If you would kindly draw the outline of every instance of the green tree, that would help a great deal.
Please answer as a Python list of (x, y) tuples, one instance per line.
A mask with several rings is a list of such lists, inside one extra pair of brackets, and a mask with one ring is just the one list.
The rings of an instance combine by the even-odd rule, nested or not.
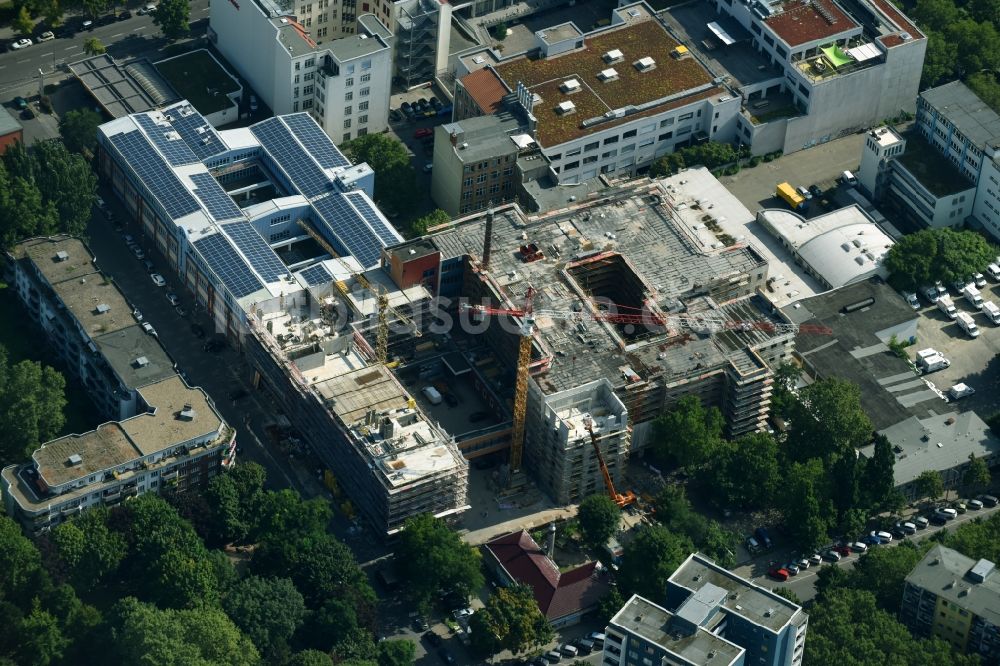
[(223, 608), (232, 620), (253, 642), (264, 656), (273, 655), (283, 649), (302, 622), (306, 611), (303, 597), (288, 578), (264, 578), (249, 576), (238, 583), (223, 599)]
[[(41, 443), (55, 437), (64, 425), (65, 389), (65, 380), (59, 372), (50, 367), (26, 359), (10, 367), (6, 350), (0, 346), (0, 464), (20, 463), (39, 448)], [(24, 182), (18, 177), (17, 182)]]
[(452, 219), (446, 212), (440, 209), (437, 209), (422, 217), (415, 220), (411, 223), (411, 234), (414, 236), (421, 236), (427, 233), (428, 229), (440, 225), (449, 223)]
[(83, 591), (90, 591), (106, 576), (119, 568), (126, 551), (126, 543), (122, 534), (110, 530), (106, 523), (108, 511), (101, 507), (96, 507), (82, 514), (74, 520), (62, 523), (53, 530), (53, 539), (57, 546), (59, 555), (72, 574), (72, 579), (76, 587)]
[(359, 627), (359, 623), (357, 613), (352, 605), (347, 602), (337, 598), (331, 598), (324, 601), (318, 609), (308, 614), (307, 619), (298, 632), (297, 641), (301, 645), (324, 652), (329, 652), (333, 646)]
[(783, 512), (793, 540), (800, 548), (810, 551), (819, 546), (825, 541), (829, 527), (829, 521), (832, 511), (825, 507), (817, 492), (817, 486), (824, 473), (820, 462), (815, 460), (808, 463), (795, 463), (788, 470), (783, 483), (784, 490), (782, 494)]
[(771, 404), (771, 410), (772, 414), (782, 418), (787, 418), (789, 409), (797, 399), (796, 388), (803, 371), (800, 365), (787, 361), (780, 364), (775, 371)]
[(791, 428), (786, 444), (787, 454), (794, 460), (804, 460), (816, 457), (822, 458), (829, 463), (842, 456), (855, 456), (854, 451), (861, 448), (870, 442), (873, 432), (872, 423), (861, 407), (859, 387), (838, 378), (833, 377), (819, 380), (800, 390), (800, 397), (789, 409)]
[(63, 142), (70, 151), (82, 154), (87, 160), (92, 157), (96, 148), (97, 134), (97, 128), (104, 122), (101, 114), (88, 108), (71, 110), (62, 116), (59, 127)]
[(251, 532), (257, 532), (258, 508), (262, 501), (265, 472), (261, 466), (253, 462), (239, 465), (228, 473), (216, 477), (211, 480), (206, 494), (206, 498), (215, 519), (216, 540), (222, 543), (243, 543)]
[(504, 41), (507, 36), (508, 26), (505, 22), (501, 22), (493, 27), (490, 32), (495, 39), (499, 41)]
[(585, 540), (592, 548), (599, 548), (605, 545), (618, 529), (621, 518), (621, 511), (617, 504), (607, 494), (594, 494), (586, 498), (580, 503), (578, 511), (578, 520)]
[(674, 534), (663, 527), (655, 525), (642, 529), (624, 548), (618, 578), (618, 583), (624, 595), (636, 593), (646, 596), (656, 603), (662, 603), (666, 588), (666, 582), (672, 573), (695, 548), (687, 537)]
[(847, 579), (847, 585), (855, 589), (868, 591), (873, 594), (879, 607), (888, 612), (895, 614), (901, 606), (905, 579), (921, 559), (926, 549), (915, 546), (912, 542), (906, 541), (893, 548), (876, 548), (866, 556), (857, 560)]
[(365, 629), (357, 628), (347, 634), (336, 644), (331, 652), (335, 664), (357, 664), (357, 666), (378, 666), (376, 660), (378, 651), (371, 633)]
[(930, 32), (927, 38), (927, 48), (921, 78), (921, 88), (929, 87), (940, 83), (947, 79), (952, 78), (957, 65), (958, 57), (957, 45), (940, 33)]
[(276, 538), (291, 538), (324, 533), (332, 517), (332, 511), (328, 502), (324, 499), (319, 497), (304, 501), (297, 492), (287, 489), (278, 491), (264, 492), (259, 495), (255, 508), (256, 513), (255, 520), (257, 524), (254, 536), (262, 541)]
[(969, 454), (969, 464), (963, 474), (962, 483), (969, 493), (975, 493), (989, 486), (992, 480), (989, 468), (982, 458), (976, 458), (974, 454)]
[(626, 601), (623, 597), (617, 586), (613, 586), (607, 594), (599, 600), (597, 612), (597, 619), (599, 624), (605, 625), (611, 621), (615, 614), (625, 605)]
[(317, 650), (304, 650), (293, 655), (286, 664), (286, 666), (332, 666), (332, 661), (330, 657), (327, 653)]
[(786, 587), (780, 586), (775, 588), (774, 588), (773, 592), (785, 598), (793, 603), (800, 605), (803, 603), (799, 598), (794, 591)]
[(187, 35), (190, 29), (189, 21), (190, 9), (188, 0), (161, 0), (152, 14), (153, 23), (158, 26), (163, 34), (167, 39), (174, 40)]
[(200, 664), (206, 666), (253, 666), (260, 662), (259, 654), (250, 639), (244, 636), (225, 613), (215, 608), (205, 608), (184, 610), (162, 609), (128, 598), (118, 604), (117, 611), (120, 621), (114, 644), (123, 663), (134, 664)]
[(99, 38), (91, 37), (86, 39), (83, 45), (84, 52), (88, 55), (93, 56), (106, 53), (106, 47)]
[(977, 272), (997, 256), (997, 249), (977, 232), (944, 227), (924, 230), (905, 236), (890, 249), (884, 260), (884, 265), (890, 274), (889, 282), (898, 289), (913, 290), (923, 285), (932, 284), (937, 280), (948, 282), (964, 279)]
[(16, 32), (21, 35), (30, 36), (34, 29), (34, 22), (28, 9), (26, 6), (22, 6), (14, 19), (13, 26)]
[(934, 470), (924, 470), (918, 477), (915, 482), (915, 486), (919, 497), (927, 498), (932, 501), (936, 500), (944, 494), (944, 486), (940, 474)]
[(712, 490), (711, 499), (721, 508), (736, 507), (747, 510), (765, 508), (773, 504), (777, 489), (782, 476), (777, 442), (771, 434), (761, 432), (747, 434), (734, 441), (723, 441), (716, 449), (716, 453), (707, 461), (702, 478)]
[(426, 607), (440, 590), (454, 590), (467, 596), (483, 585), (484, 579), (481, 572), (479, 552), (465, 542), (441, 520), (426, 513), (407, 520), (396, 550), (395, 561), (398, 572), (405, 581), (408, 593), (418, 605)]
[(520, 584), (498, 589), (487, 601), (484, 608), (475, 613), (470, 619), (471, 637), (474, 645), (482, 654), (493, 654), (505, 648), (516, 654), (533, 647), (541, 646), (552, 640), (554, 633), (546, 618), (540, 611), (531, 588), (525, 585)]
[(410, 156), (404, 144), (390, 135), (380, 133), (360, 136), (340, 147), (344, 154), (356, 164), (363, 162), (367, 163), (376, 174), (376, 182), (378, 179), (378, 175), (385, 172), (393, 166), (410, 165)]
[(978, 519), (961, 525), (945, 535), (943, 541), (944, 545), (954, 549), (973, 559), (987, 559), (994, 562), (1000, 561), (1000, 514), (995, 514), (986, 519)]
[(0, 515), (0, 598), (12, 598), (21, 593), (40, 569), (41, 563), (40, 555), (34, 544), (22, 535), (20, 528), (15, 521), (4, 515)]
[(61, 25), (64, 13), (64, 10), (60, 0), (40, 0), (40, 12), (46, 24), (51, 27), (57, 27)]
[(685, 168), (685, 161), (683, 155), (679, 152), (673, 152), (655, 160), (650, 167), (649, 175), (654, 178), (670, 176)]
[(720, 411), (714, 407), (705, 409), (696, 395), (682, 397), (673, 408), (654, 419), (654, 446), (659, 456), (681, 467), (698, 466), (712, 455), (720, 444), (723, 425), (723, 419)]
[(380, 641), (377, 646), (377, 656), (378, 666), (411, 666), (414, 662), (416, 651), (416, 646), (412, 641), (403, 639)]
[(73, 0), (79, 3), (86, 15), (92, 19), (95, 19), (105, 12), (108, 8), (110, 4), (110, 0)]
[(871, 458), (866, 461), (864, 467), (864, 486), (869, 506), (873, 508), (884, 508), (893, 498), (895, 483), (893, 470), (895, 459), (890, 441), (883, 434), (875, 434), (874, 439), (874, 446)]
[(20, 651), (18, 663), (35, 666), (47, 666), (53, 663), (59, 663), (69, 645), (70, 641), (64, 636), (55, 617), (50, 613), (42, 609), (36, 597), (31, 611), (22, 621), (17, 630), (19, 635)]
[(719, 524), (693, 509), (683, 486), (665, 485), (655, 500), (656, 515), (662, 524), (672, 533), (685, 536), (703, 553), (725, 568), (735, 566), (735, 550), (738, 539), (736, 534), (722, 528)]

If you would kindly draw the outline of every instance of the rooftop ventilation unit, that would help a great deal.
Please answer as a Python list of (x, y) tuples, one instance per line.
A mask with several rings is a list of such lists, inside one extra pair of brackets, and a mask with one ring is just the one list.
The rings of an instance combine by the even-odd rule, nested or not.
[(618, 79), (618, 72), (613, 68), (607, 68), (599, 73), (598, 77), (603, 81), (606, 82)]
[(641, 72), (645, 72), (653, 70), (656, 66), (656, 61), (651, 57), (648, 56), (641, 58), (633, 63), (635, 68)]
[(904, 41), (909, 41), (913, 38), (912, 37), (908, 32), (903, 32), (898, 36)]
[(106, 304), (102, 303), (96, 306), (96, 312), (99, 314), (104, 314), (110, 311), (110, 306)]
[(63, 251), (60, 251), (55, 254), (54, 259), (57, 262), (63, 262), (68, 260), (69, 256), (67, 252)]
[(622, 61), (624, 56), (620, 50), (616, 49), (612, 49), (607, 52), (602, 56), (604, 61), (609, 64)]
[(568, 93), (566, 94), (577, 92), (581, 90), (581, 84), (577, 79), (573, 78), (564, 81), (560, 86), (560, 90), (564, 93)]
[(474, 64), (480, 65), (485, 64), (486, 60), (481, 56), (476, 56), (472, 59)]
[(69, 456), (67, 460), (68, 464), (72, 466), (76, 466), (82, 464), (83, 460), (79, 454), (74, 453)]
[(148, 366), (149, 362), (148, 358), (144, 356), (140, 356), (135, 359), (134, 364), (137, 368), (144, 368)]
[(641, 14), (639, 10), (637, 9), (631, 9), (627, 12), (629, 17), (634, 18), (638, 18)]
[(186, 421), (193, 421), (196, 415), (195, 411), (190, 403), (186, 403), (181, 411), (180, 410), (179, 417), (180, 419)]
[(568, 115), (574, 113), (576, 110), (575, 103), (568, 101), (564, 101), (559, 103), (556, 110), (559, 115)]

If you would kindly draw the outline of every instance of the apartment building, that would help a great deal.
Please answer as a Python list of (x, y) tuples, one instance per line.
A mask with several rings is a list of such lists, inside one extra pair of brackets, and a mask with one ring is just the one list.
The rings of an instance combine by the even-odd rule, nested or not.
[(77, 376), (108, 421), (87, 433), (70, 435), (47, 442), (33, 454), (30, 463), (10, 465), (0, 473), (0, 484), (7, 513), (21, 521), (27, 531), (35, 533), (49, 529), (68, 517), (95, 506), (116, 504), (129, 496), (168, 489), (179, 492), (204, 483), (235, 460), (234, 430), (227, 426), (203, 390), (187, 386), (156, 339), (141, 328), (117, 287), (96, 268), (93, 255), (80, 239), (60, 236), (27, 240), (9, 252), (18, 297), (67, 368)]
[[(357, 30), (333, 39), (325, 39), (327, 27), (310, 29), (293, 4), (267, 0), (251, 0), (242, 4), (223, 0), (211, 3), (209, 38), (264, 102), (277, 115), (308, 112), (338, 144), (369, 133), (383, 132), (387, 127), (392, 74), (391, 32), (374, 14), (366, 12), (349, 21)], [(313, 2), (299, 7), (312, 8)], [(317, 7), (328, 0), (318, 0)]]
[(635, 594), (614, 617), (605, 630), (604, 663), (617, 666), (638, 666), (651, 663), (665, 663), (699, 666), (706, 664), (784, 666), (798, 666), (802, 660), (807, 631), (808, 616), (799, 606), (765, 588), (737, 576), (696, 552), (689, 556), (668, 580), (665, 608)]
[(985, 663), (995, 663), (1000, 656), (1000, 576), (993, 562), (983, 559), (976, 561), (955, 550), (939, 545), (934, 545), (906, 578), (899, 618), (915, 634), (926, 637), (936, 637), (946, 641), (960, 652), (980, 655)]
[(859, 181), (869, 195), (898, 212), (903, 222), (914, 228), (951, 226), (958, 227), (971, 220), (996, 238), (1000, 236), (1000, 116), (959, 80), (920, 93), (917, 102), (916, 122), (908, 132), (901, 134), (892, 128), (880, 127), (871, 133), (863, 149)]

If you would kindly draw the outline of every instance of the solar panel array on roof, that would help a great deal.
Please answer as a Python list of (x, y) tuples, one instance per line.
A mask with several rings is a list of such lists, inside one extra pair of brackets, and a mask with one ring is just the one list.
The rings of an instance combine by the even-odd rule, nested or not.
[(274, 282), (290, 272), (287, 267), (283, 264), (274, 251), (264, 240), (250, 222), (237, 222), (222, 225), (223, 232), (227, 234), (247, 259), (254, 270), (267, 282)]
[(154, 150), (140, 132), (133, 131), (111, 137), (111, 142), (119, 151), (128, 164), (134, 169), (140, 181), (146, 184), (155, 198), (162, 204), (168, 216), (175, 220), (201, 209), (196, 200), (168, 167), (161, 155)]
[(328, 135), (320, 128), (308, 113), (298, 113), (280, 117), (300, 141), (316, 159), (323, 168), (344, 167), (351, 166), (351, 162), (338, 150)]
[(317, 264), (301, 271), (301, 276), (305, 279), (308, 286), (315, 286), (328, 283), (332, 281), (332, 276), (323, 264)]
[(403, 240), (398, 233), (381, 214), (363, 192), (350, 192), (345, 195), (351, 202), (372, 229), (385, 245), (393, 245)]
[(159, 150), (171, 165), (176, 166), (195, 163), (200, 161), (187, 144), (171, 126), (159, 125), (151, 118), (143, 113), (132, 116), (144, 131), (149, 139)]
[(205, 173), (197, 173), (190, 176), (196, 187), (195, 194), (205, 206), (214, 219), (219, 221), (235, 219), (244, 217), (241, 210), (211, 174)]
[(263, 285), (250, 269), (225, 236), (221, 234), (214, 234), (193, 242), (195, 247), (212, 270), (236, 298), (241, 298), (262, 289)]
[(202, 160), (225, 151), (225, 147), (215, 129), (206, 121), (204, 117), (189, 105), (171, 109), (171, 124), (191, 150)]
[(343, 194), (333, 192), (331, 195), (311, 202), (315, 208), (345, 249), (358, 260), (361, 265), (367, 268), (377, 264), (384, 244), (378, 235), (372, 230), (361, 216), (350, 204)]
[(261, 144), (285, 172), (298, 190), (307, 197), (315, 197), (331, 189), (330, 180), (319, 166), (295, 139), (287, 127), (277, 118), (271, 118), (250, 128)]

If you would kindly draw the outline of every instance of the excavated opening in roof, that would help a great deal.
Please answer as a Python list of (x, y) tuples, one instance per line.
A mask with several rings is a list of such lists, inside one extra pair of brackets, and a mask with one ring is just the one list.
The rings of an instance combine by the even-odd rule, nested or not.
[[(596, 256), (592, 259), (582, 261), (568, 267), (568, 273), (583, 292), (591, 296), (598, 304), (600, 309), (623, 314), (641, 314), (648, 290), (645, 284), (620, 254), (610, 253)], [(626, 340), (630, 341), (651, 333), (655, 332), (655, 320), (650, 318), (647, 326), (621, 323), (612, 323), (618, 333)]]

